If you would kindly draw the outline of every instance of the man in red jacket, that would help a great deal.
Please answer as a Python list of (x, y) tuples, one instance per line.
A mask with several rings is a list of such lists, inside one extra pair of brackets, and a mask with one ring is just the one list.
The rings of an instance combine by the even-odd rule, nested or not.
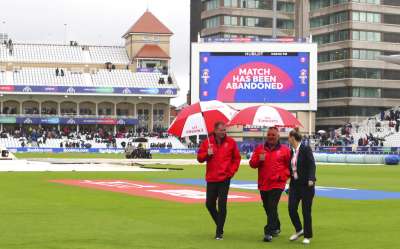
[(285, 145), (279, 144), (279, 131), (275, 126), (268, 129), (267, 138), (267, 142), (263, 145), (258, 146), (253, 153), (250, 162), (250, 167), (258, 169), (258, 187), (263, 203), (264, 208), (267, 216), (267, 224), (264, 228), (264, 242), (272, 242), (272, 236), (277, 236), (280, 232), (280, 224), (277, 209), (280, 198), (290, 174), (289, 167), (290, 157), (291, 159), (290, 149)]
[[(227, 212), (226, 208), (229, 188), (230, 184), (230, 180), (236, 173), (239, 167), (241, 159), (240, 153), (236, 142), (231, 138), (226, 135), (226, 125), (221, 122), (217, 122), (214, 127), (214, 131), (212, 135), (201, 144), (198, 151), (197, 160), (201, 163), (207, 161), (206, 176), (207, 187), (206, 196), (206, 206), (214, 221), (217, 227), (215, 239), (219, 240), (223, 239), (223, 230)], [(218, 211), (217, 208), (217, 199), (218, 201)]]

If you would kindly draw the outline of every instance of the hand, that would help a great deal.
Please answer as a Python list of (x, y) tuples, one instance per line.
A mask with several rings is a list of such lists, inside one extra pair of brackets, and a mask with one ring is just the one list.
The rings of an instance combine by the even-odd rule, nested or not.
[(259, 160), (262, 161), (266, 160), (265, 159), (265, 153), (261, 153), (259, 156)]
[(212, 148), (208, 148), (208, 156), (212, 156), (214, 153), (213, 154), (213, 149)]
[(314, 182), (310, 180), (308, 182), (308, 186), (310, 187), (314, 186)]

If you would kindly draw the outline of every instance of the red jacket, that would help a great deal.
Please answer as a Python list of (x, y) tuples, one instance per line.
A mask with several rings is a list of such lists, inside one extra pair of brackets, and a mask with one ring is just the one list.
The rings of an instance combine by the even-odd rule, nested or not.
[[(290, 150), (286, 145), (278, 144), (272, 151), (268, 146), (264, 145), (259, 145), (254, 151), (251, 158), (249, 163), (252, 168), (258, 168), (258, 189), (262, 191), (268, 191), (274, 189), (284, 189), (287, 181), (290, 176), (289, 166), (291, 158), (291, 154)], [(265, 161), (259, 161), (260, 154), (265, 151)]]
[[(197, 156), (197, 160), (201, 163), (207, 161), (206, 176), (206, 182), (221, 182), (233, 177), (237, 171), (239, 167), (241, 159), (240, 153), (237, 145), (235, 141), (231, 138), (226, 136), (220, 145), (217, 144), (214, 136), (210, 136), (209, 141), (206, 139), (203, 141), (199, 148)], [(209, 158), (208, 153), (209, 142), (210, 142), (213, 149), (213, 155)]]

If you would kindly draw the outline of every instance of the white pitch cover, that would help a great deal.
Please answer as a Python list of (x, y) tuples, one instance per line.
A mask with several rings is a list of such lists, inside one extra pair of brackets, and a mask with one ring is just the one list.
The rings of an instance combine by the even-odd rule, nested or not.
[(195, 135), (206, 135), (207, 133), (207, 129), (206, 129), (204, 120), (201, 113), (197, 113), (188, 117), (183, 128), (182, 133), (182, 137), (185, 137)]
[(257, 111), (254, 117), (253, 124), (253, 125), (258, 126), (268, 127), (275, 126), (283, 125), (283, 121), (278, 111), (275, 109), (269, 106), (260, 106)]

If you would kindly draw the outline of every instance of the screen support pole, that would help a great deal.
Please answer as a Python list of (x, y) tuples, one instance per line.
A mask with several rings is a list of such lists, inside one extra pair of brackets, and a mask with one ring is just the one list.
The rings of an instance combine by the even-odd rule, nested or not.
[(273, 0), (273, 17), (272, 34), (272, 38), (276, 39), (277, 37), (277, 0)]

